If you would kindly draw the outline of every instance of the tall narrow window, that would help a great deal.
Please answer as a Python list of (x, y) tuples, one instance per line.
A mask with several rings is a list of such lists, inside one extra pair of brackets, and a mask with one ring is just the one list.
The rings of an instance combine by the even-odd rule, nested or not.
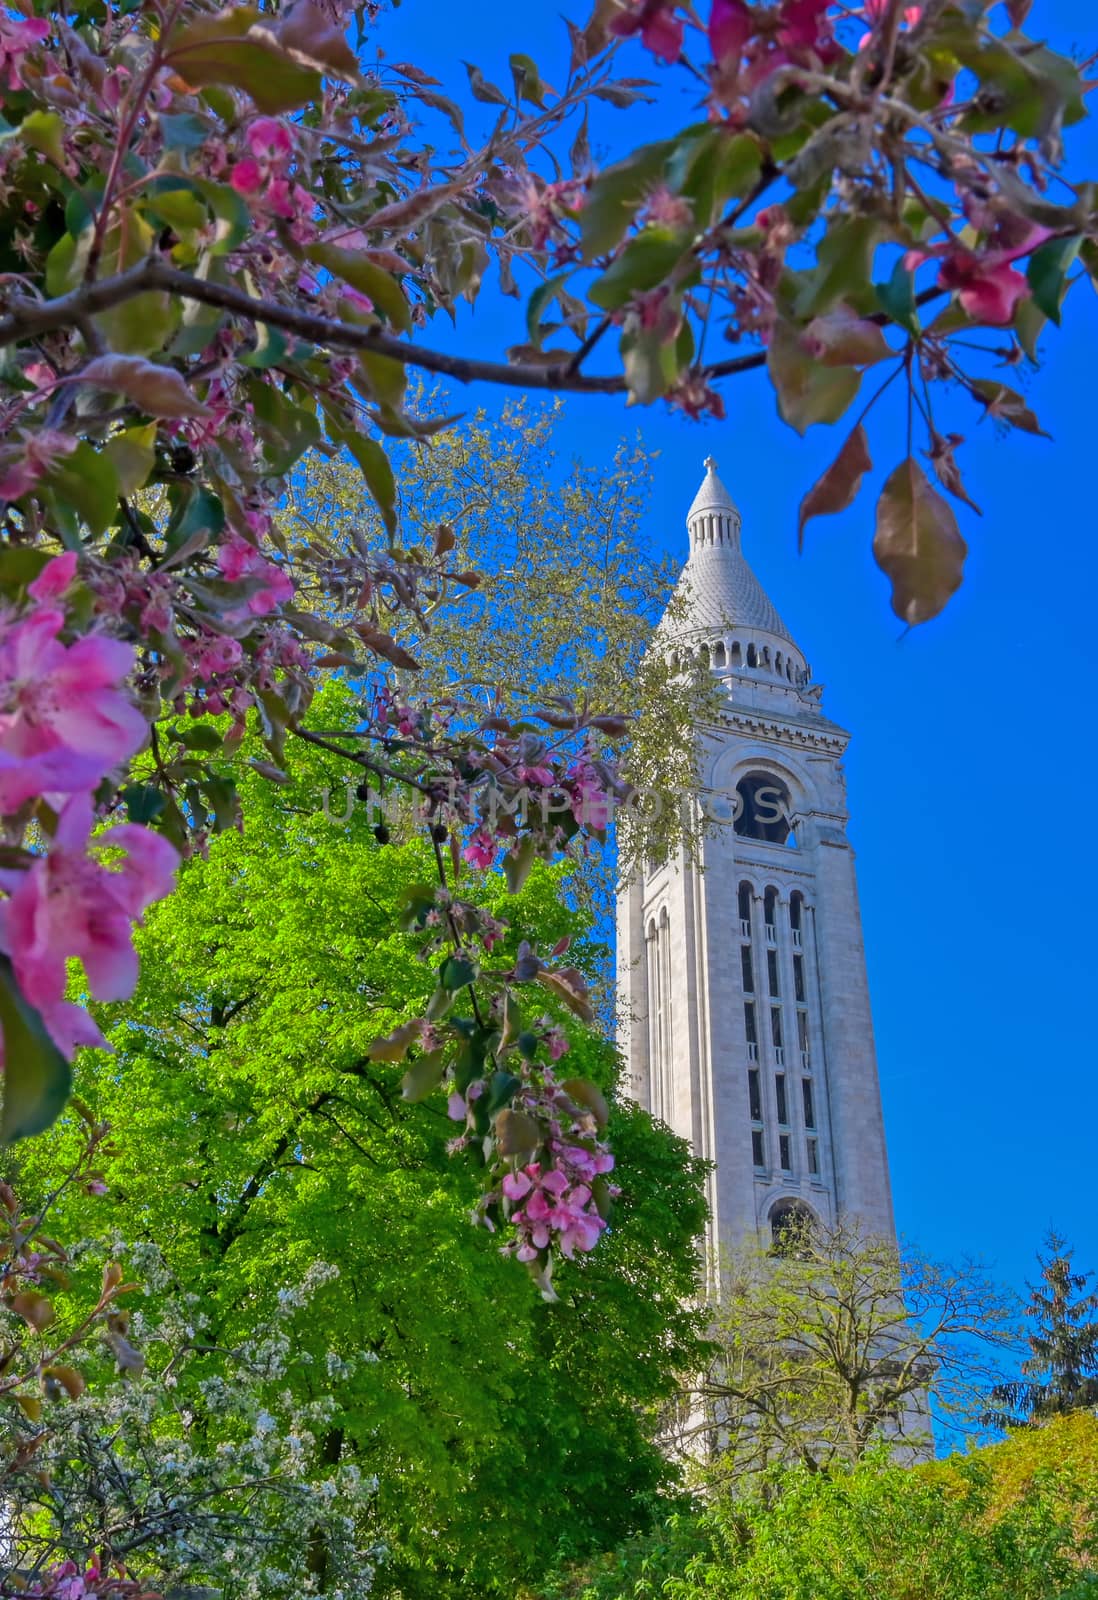
[(649, 1038), (649, 1089), (652, 1111), (657, 1116), (662, 1116), (661, 1082), (662, 1022), (662, 987), (660, 982), (658, 933), (655, 921), (649, 921), (646, 941), (648, 964)]
[(748, 1044), (757, 1044), (755, 1009), (753, 1003), (747, 1002), (744, 1007), (745, 1021), (745, 1033)]
[(818, 1140), (810, 1137), (807, 1141), (807, 1162), (809, 1174), (815, 1176), (819, 1175), (819, 1163)]
[(769, 887), (764, 893), (764, 918), (769, 937), (770, 932), (775, 926), (776, 921), (777, 893), (775, 889)]
[(802, 955), (795, 953), (793, 957), (794, 989), (796, 1001), (802, 1005), (806, 1000), (806, 991), (804, 967), (804, 959)]
[(803, 928), (804, 922), (803, 913), (804, 907), (802, 895), (798, 892), (794, 892), (790, 899), (790, 905), (789, 909), (793, 948), (799, 950), (803, 945)]
[(765, 1168), (764, 1136), (762, 1130), (755, 1128), (752, 1132), (752, 1147), (753, 1163), (756, 1168)]
[(788, 1104), (786, 1088), (786, 1079), (783, 1073), (775, 1076), (776, 1101), (778, 1122), (783, 1125), (788, 1125), (789, 1121), (788, 1110)]
[(807, 1010), (802, 1009), (797, 1011), (798, 1043), (803, 1055), (807, 1055), (809, 1051), (809, 1020)]
[(810, 1079), (802, 1079), (802, 1086), (804, 1117), (804, 1122), (806, 1129), (815, 1129), (816, 1125), (814, 1107), (813, 1087)]
[(767, 950), (768, 989), (769, 995), (773, 998), (779, 998), (780, 992), (778, 958), (776, 950)]
[(758, 1069), (750, 1069), (748, 1073), (749, 1097), (749, 1113), (752, 1121), (761, 1122), (762, 1118), (760, 1077)]
[(784, 1134), (779, 1136), (779, 1151), (780, 1163), (783, 1170), (787, 1171), (791, 1171), (791, 1143), (789, 1135)]
[(744, 882), (739, 885), (738, 896), (738, 908), (741, 936), (747, 940), (751, 939), (751, 915), (752, 893), (750, 884)]
[(741, 952), (742, 986), (745, 994), (750, 994), (754, 992), (753, 969), (750, 946), (745, 944), (740, 946)]
[(781, 1010), (774, 1006), (771, 1010), (771, 1025), (772, 1041), (775, 1047), (781, 1047), (782, 1043)]
[(668, 914), (665, 908), (660, 915), (658, 937), (660, 1005), (660, 1053), (661, 1105), (660, 1114), (665, 1120), (669, 1118), (672, 1104), (672, 1032), (671, 1009), (670, 934)]

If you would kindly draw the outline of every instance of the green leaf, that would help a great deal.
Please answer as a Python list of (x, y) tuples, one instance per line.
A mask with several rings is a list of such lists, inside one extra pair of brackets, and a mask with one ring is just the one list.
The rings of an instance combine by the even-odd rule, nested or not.
[(441, 986), (452, 992), (467, 986), (475, 981), (479, 970), (475, 962), (465, 956), (451, 955), (443, 962), (438, 976)]
[(417, 1057), (402, 1078), (401, 1087), (402, 1098), (409, 1103), (417, 1103), (425, 1099), (439, 1087), (445, 1070), (445, 1050), (439, 1049)]
[(148, 186), (142, 208), (145, 213), (150, 213), (177, 233), (181, 234), (207, 228), (209, 220), (208, 202), (202, 187), (198, 182), (189, 178), (174, 174), (157, 177)]
[(127, 429), (111, 437), (103, 447), (103, 454), (115, 469), (120, 494), (129, 497), (144, 486), (154, 467), (157, 424), (155, 420), (146, 424)]
[(871, 276), (873, 256), (881, 235), (881, 223), (876, 217), (843, 217), (831, 222), (817, 252), (817, 265), (809, 275), (796, 303), (796, 313), (800, 318), (816, 315), (829, 309), (842, 299), (862, 310), (867, 295), (872, 295)]
[(411, 316), (408, 303), (397, 279), (362, 253), (321, 242), (308, 246), (305, 252), (307, 259), (324, 268), (369, 298), (380, 315), (395, 328), (403, 333), (411, 327)]
[(304, 65), (282, 47), (269, 28), (269, 18), (252, 7), (236, 7), (213, 16), (198, 16), (171, 38), (164, 60), (188, 83), (196, 88), (220, 84), (246, 92), (261, 111), (271, 114), (293, 110), (321, 97), (322, 76), (314, 67)]
[(63, 169), (65, 160), (63, 140), (64, 123), (57, 113), (39, 109), (31, 112), (22, 121), (18, 130), (18, 136), (27, 145), (43, 154), (57, 166)]
[(547, 85), (542, 82), (536, 65), (530, 56), (520, 53), (512, 53), (509, 58), (515, 89), (516, 96), (540, 107), (544, 107), (545, 93), (550, 92)]
[(853, 368), (830, 368), (813, 359), (803, 348), (798, 330), (788, 323), (780, 321), (775, 325), (767, 355), (767, 365), (777, 396), (779, 411), (783, 419), (803, 435), (809, 426), (822, 422), (835, 422), (846, 410), (857, 393), (861, 382), (861, 373)]
[(914, 458), (909, 456), (887, 479), (878, 502), (873, 555), (892, 583), (892, 610), (909, 625), (916, 625), (937, 616), (961, 584), (967, 548), (950, 505), (933, 487)]
[(146, 825), (153, 823), (164, 811), (167, 805), (167, 797), (162, 790), (151, 784), (132, 784), (123, 787), (119, 793), (126, 807), (127, 820), (132, 823)]
[(320, 439), (320, 427), (313, 403), (299, 405), (273, 381), (257, 377), (248, 380), (247, 386), (256, 421), (256, 429), (264, 445), (264, 452), (272, 475), (279, 476), (289, 471), (302, 455)]
[(202, 146), (212, 133), (212, 125), (207, 119), (193, 113), (173, 115), (161, 113), (157, 118), (166, 149), (172, 150), (193, 150)]
[(1078, 255), (1082, 241), (1081, 235), (1060, 239), (1050, 240), (1032, 253), (1027, 264), (1026, 276), (1032, 292), (1033, 301), (1049, 320), (1059, 327), (1061, 320), (1061, 305), (1066, 290), (1068, 270)]
[(537, 855), (537, 846), (534, 837), (528, 834), (521, 839), (517, 846), (504, 856), (502, 865), (509, 893), (517, 894), (525, 884)]
[(676, 148), (675, 141), (665, 141), (637, 148), (626, 160), (604, 169), (591, 187), (579, 216), (583, 259), (588, 262), (613, 249), (621, 240), (648, 192), (660, 178), (669, 157)]
[(254, 324), (255, 344), (254, 348), (241, 354), (239, 358), (240, 364), (254, 370), (265, 370), (282, 362), (289, 348), (289, 340), (281, 330), (266, 323), (258, 322)]
[(725, 124), (706, 131), (694, 146), (681, 181), (677, 179), (672, 166), (671, 183), (691, 201), (697, 226), (704, 229), (715, 223), (729, 198), (746, 195), (757, 181), (762, 167), (762, 150), (756, 138), (750, 134), (732, 132)]
[(544, 310), (557, 296), (572, 275), (570, 270), (546, 280), (537, 287), (531, 295), (526, 308), (526, 324), (529, 340), (534, 344), (540, 346), (541, 340), (541, 317)]
[(4, 1044), (3, 1103), (0, 1113), (0, 1142), (8, 1144), (44, 1131), (55, 1121), (63, 1109), (71, 1090), (71, 1071), (68, 1063), (47, 1032), (40, 1016), (20, 993), (8, 956), (0, 956), (0, 1022)]
[(251, 216), (244, 198), (228, 184), (219, 184), (204, 180), (195, 180), (216, 220), (215, 237), (209, 248), (212, 256), (219, 257), (236, 250), (250, 234), (252, 225)]
[(676, 347), (662, 336), (658, 330), (638, 330), (624, 331), (620, 341), (620, 350), (625, 378), (631, 403), (647, 404), (665, 394), (678, 378), (680, 369)]
[(396, 529), (396, 483), (391, 464), (382, 446), (375, 440), (348, 427), (338, 432), (339, 441), (343, 443), (357, 462), (370, 493), (378, 507), (388, 533), (392, 536)]
[(60, 509), (75, 512), (93, 536), (98, 537), (113, 523), (118, 503), (119, 491), (118, 475), (112, 462), (106, 453), (97, 451), (85, 441), (81, 441), (69, 456), (55, 460), (44, 479)]
[(542, 1130), (538, 1122), (526, 1113), (503, 1108), (496, 1116), (494, 1129), (500, 1153), (506, 1157), (526, 1158), (534, 1154), (542, 1143)]
[(647, 291), (666, 281), (689, 249), (689, 241), (680, 234), (653, 228), (647, 228), (630, 241), (604, 274), (594, 282), (588, 293), (589, 299), (604, 310), (615, 311), (625, 305), (634, 294)]
[(175, 559), (169, 563), (175, 566), (183, 557), (184, 551), (193, 554), (202, 549), (222, 532), (226, 518), (224, 506), (220, 498), (211, 491), (201, 486), (187, 485), (165, 532), (167, 555)]

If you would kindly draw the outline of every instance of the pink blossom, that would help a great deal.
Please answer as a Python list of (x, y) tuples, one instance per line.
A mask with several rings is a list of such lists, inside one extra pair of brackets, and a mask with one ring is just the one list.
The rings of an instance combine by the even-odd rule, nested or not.
[(45, 796), (58, 796), (83, 790), (90, 791), (96, 787), (103, 774), (103, 763), (94, 757), (78, 755), (62, 745), (52, 750), (26, 757), (15, 755), (0, 747), (0, 812), (10, 815), (30, 800)]
[(256, 194), (263, 186), (264, 176), (258, 162), (250, 158), (245, 158), (233, 166), (230, 175), (230, 184), (235, 191), (245, 196)]
[(28, 594), (36, 600), (51, 600), (63, 595), (70, 586), (76, 573), (77, 555), (75, 551), (67, 551), (48, 562), (37, 577), (28, 586)]
[(628, 11), (620, 14), (610, 23), (610, 31), (620, 37), (629, 37), (639, 32), (643, 43), (657, 58), (671, 64), (679, 60), (684, 38), (684, 22), (674, 15), (674, 0), (640, 0)]
[(717, 62), (738, 61), (751, 34), (752, 20), (744, 0), (712, 0), (708, 25), (708, 35), (712, 56)]
[[(91, 841), (93, 811), (90, 797), (81, 793), (70, 798), (62, 810), (48, 853), (36, 859), (30, 869), (0, 871), (0, 884), (11, 896), (0, 908), (0, 946), (10, 955), (18, 982), (30, 1003), (40, 1008), (56, 1006), (64, 1000), (67, 960), (72, 957), (82, 960), (93, 998), (106, 1001), (128, 998), (136, 984), (138, 965), (131, 930), (149, 904), (171, 892), (179, 854), (166, 839), (139, 825), (120, 824)], [(88, 850), (123, 849), (127, 859), (119, 866), (102, 864)]]
[[(938, 282), (945, 288), (956, 290), (962, 307), (975, 320), (995, 326), (1011, 323), (1017, 304), (1032, 293), (1026, 277), (1012, 266), (1013, 262), (1032, 251), (1050, 237), (1050, 231), (1042, 227), (1025, 227), (1021, 237), (995, 248), (995, 232), (992, 236), (992, 247), (978, 253), (949, 242), (924, 250), (911, 250), (904, 257), (904, 265), (910, 271), (934, 257), (941, 257)], [(1000, 239), (1009, 235), (1005, 225), (997, 230)]]
[(462, 851), (462, 858), (474, 866), (483, 869), (491, 867), (495, 858), (497, 845), (493, 837), (486, 827), (480, 825), (472, 834)]
[(569, 1041), (560, 1028), (552, 1028), (546, 1036), (546, 1041), (551, 1059), (555, 1061), (560, 1059), (569, 1049)]
[(218, 568), (230, 583), (253, 578), (261, 580), (247, 600), (245, 611), (255, 616), (265, 615), (293, 597), (294, 589), (292, 579), (281, 567), (267, 560), (255, 547), (239, 536), (233, 535), (221, 545), (218, 554)]
[(50, 22), (40, 18), (16, 19), (0, 13), (0, 88), (16, 91), (22, 87), (21, 66), (25, 55), (50, 35)]
[(293, 153), (293, 143), (289, 130), (280, 120), (264, 117), (255, 120), (248, 128), (246, 137), (249, 147), (256, 158), (270, 162), (280, 161)]
[(466, 1101), (459, 1092), (455, 1091), (448, 1096), (447, 1108), (448, 1116), (451, 1120), (460, 1121), (465, 1120), (467, 1113)]
[(92, 757), (100, 763), (100, 775), (139, 749), (149, 733), (146, 720), (120, 688), (135, 661), (131, 646), (101, 635), (87, 635), (67, 647), (56, 638), (64, 619), (60, 610), (44, 609), (0, 628), (0, 749), (17, 756), (34, 756), (63, 747), (78, 757)]
[(76, 438), (48, 428), (44, 428), (34, 433), (23, 434), (19, 444), (6, 447), (0, 454), (0, 499), (14, 501), (31, 491), (55, 463), (74, 452), (78, 442)]
[(514, 1202), (522, 1201), (529, 1193), (532, 1187), (532, 1180), (526, 1171), (514, 1173), (507, 1173), (502, 1180), (502, 1192), (507, 1199)]

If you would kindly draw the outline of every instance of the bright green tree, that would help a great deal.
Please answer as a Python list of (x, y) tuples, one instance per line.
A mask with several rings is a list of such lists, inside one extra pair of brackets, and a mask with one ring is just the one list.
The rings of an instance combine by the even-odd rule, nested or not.
[[(417, 959), (425, 938), (392, 931), (400, 894), (434, 867), (422, 843), (378, 845), (362, 804), (343, 823), (339, 765), (320, 749), (292, 783), (276, 787), (255, 776), (245, 832), (225, 831), (184, 871), (178, 893), (151, 918), (142, 937), (143, 983), (111, 1034), (117, 1056), (85, 1061), (78, 1088), (99, 1114), (117, 1118), (119, 1151), (105, 1172), (112, 1198), (94, 1203), (123, 1237), (160, 1241), (171, 1273), (199, 1298), (212, 1321), (205, 1342), (231, 1349), (280, 1293), (319, 1261), (339, 1269), (294, 1328), (299, 1347), (294, 1379), (307, 1399), (331, 1392), (338, 1406), (325, 1449), (379, 1476), (375, 1530), (391, 1551), (377, 1584), (403, 1596), (490, 1595), (547, 1564), (565, 1527), (573, 1549), (611, 1542), (638, 1524), (670, 1470), (653, 1440), (655, 1410), (699, 1356), (699, 1315), (689, 1309), (703, 1209), (698, 1170), (682, 1143), (627, 1103), (615, 1104), (610, 1123), (621, 1189), (603, 1245), (558, 1274), (558, 1304), (543, 1304), (520, 1266), (499, 1256), (499, 1238), (467, 1226), (477, 1194), (475, 1170), (446, 1155), (456, 1128), (436, 1100), (402, 1101), (402, 1065), (369, 1060), (368, 1045), (424, 1005), (434, 986), (433, 963)], [(599, 952), (584, 941), (584, 916), (560, 904), (556, 869), (536, 864), (522, 893), (508, 897), (500, 880), (486, 877), (478, 890), (505, 926), (495, 955), (512, 962), (521, 938), (577, 940), (569, 959), (589, 970)], [(562, 1065), (612, 1088), (616, 1067), (613, 1049), (572, 1020), (573, 1047)], [(353, 693), (335, 686), (320, 698), (314, 715), (330, 728), (353, 715)], [(59, 1154), (49, 1139), (28, 1150), (26, 1178), (47, 1174)], [(377, 1355), (345, 1376), (328, 1362), (328, 1350)], [(74, 1196), (64, 1218), (71, 1233), (91, 1202)], [(545, 991), (544, 1020), (530, 1016), (531, 1027), (556, 1022), (560, 1003)], [(320, 791), (334, 789), (326, 816)]]

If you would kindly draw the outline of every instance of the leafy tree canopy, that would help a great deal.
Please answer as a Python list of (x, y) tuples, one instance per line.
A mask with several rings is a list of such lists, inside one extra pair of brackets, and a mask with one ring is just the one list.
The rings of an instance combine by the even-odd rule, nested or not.
[[(318, 1261), (339, 1269), (294, 1328), (300, 1351), (293, 1380), (311, 1400), (329, 1392), (337, 1405), (329, 1436), (335, 1456), (379, 1477), (375, 1531), (392, 1552), (375, 1582), (405, 1596), (499, 1594), (550, 1558), (564, 1530), (575, 1549), (625, 1533), (668, 1477), (668, 1464), (652, 1441), (655, 1408), (673, 1391), (676, 1374), (699, 1360), (701, 1316), (690, 1308), (703, 1207), (698, 1169), (679, 1140), (624, 1103), (610, 1117), (621, 1187), (603, 1247), (558, 1272), (558, 1304), (544, 1306), (517, 1265), (499, 1258), (499, 1237), (467, 1227), (477, 1193), (475, 1172), (453, 1166), (446, 1144), (461, 1131), (433, 1099), (402, 1100), (403, 1063), (370, 1060), (368, 1046), (432, 994), (431, 968), (416, 957), (424, 938), (393, 931), (394, 907), (430, 863), (420, 842), (376, 844), (364, 805), (340, 823), (342, 791), (325, 816), (319, 791), (340, 781), (339, 763), (317, 749), (287, 785), (247, 778), (248, 825), (216, 836), (139, 936), (144, 976), (133, 1000), (108, 1028), (117, 1057), (83, 1065), (78, 1088), (97, 1114), (117, 1120), (117, 1151), (104, 1171), (110, 1198), (66, 1197), (58, 1219), (71, 1231), (110, 1223), (123, 1238), (159, 1240), (170, 1272), (197, 1294), (211, 1323), (204, 1342), (228, 1348)], [(478, 874), (474, 894), (507, 922), (499, 948), (512, 952), (524, 937), (575, 939), (570, 958), (583, 970), (596, 961), (581, 914), (560, 904), (556, 869), (537, 864), (519, 895)], [(565, 1064), (613, 1091), (615, 1054), (592, 1030), (576, 1029)], [(46, 1183), (74, 1130), (28, 1148), (23, 1182)], [(351, 690), (332, 685), (313, 707), (324, 726), (339, 727), (354, 711)], [(378, 1356), (342, 1377), (328, 1350)], [(563, 1009), (548, 991), (542, 1008), (551, 1026)]]

